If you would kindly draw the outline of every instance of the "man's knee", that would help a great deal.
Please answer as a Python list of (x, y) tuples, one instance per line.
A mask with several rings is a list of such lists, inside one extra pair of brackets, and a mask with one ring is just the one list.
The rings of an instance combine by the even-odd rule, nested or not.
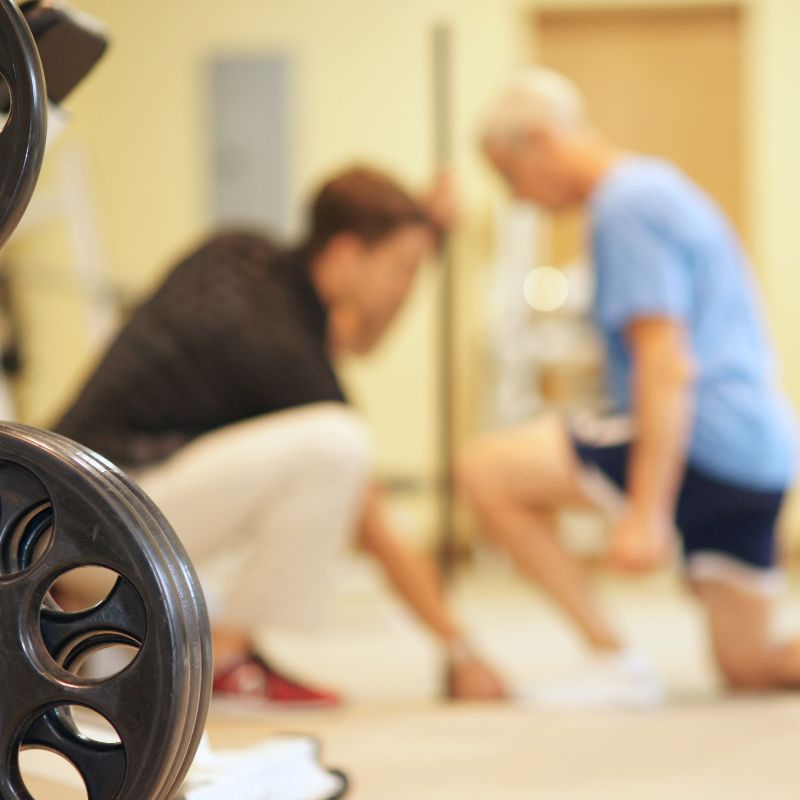
[(771, 637), (769, 623), (771, 602), (768, 596), (746, 590), (722, 577), (701, 579), (697, 575), (698, 562), (690, 559), (691, 586), (707, 614), (714, 657), (720, 674), (731, 689), (744, 691), (770, 688), (775, 683), (776, 651)]
[(575, 455), (560, 419), (553, 415), (543, 415), (521, 426), (479, 438), (466, 446), (455, 461), (455, 476), (457, 486), (466, 497), (477, 503), (490, 502), (512, 496), (529, 506), (541, 506), (545, 508), (583, 499)]
[(504, 475), (508, 474), (508, 465), (504, 463), (502, 451), (497, 448), (491, 437), (485, 437), (468, 444), (458, 455), (454, 464), (454, 475), (457, 492), (461, 498), (482, 523), (479, 527), (480, 532), (495, 543), (504, 546), (504, 526), (491, 523), (516, 506), (517, 500), (509, 491)]
[(755, 691), (768, 688), (772, 685), (772, 678), (768, 654), (759, 652), (749, 653), (732, 651), (717, 654), (717, 662), (720, 672), (728, 687), (735, 691)]

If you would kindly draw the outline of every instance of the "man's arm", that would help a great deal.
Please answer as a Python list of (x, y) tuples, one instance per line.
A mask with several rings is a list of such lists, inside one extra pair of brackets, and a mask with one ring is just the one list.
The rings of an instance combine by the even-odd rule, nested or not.
[(478, 699), (499, 699), (506, 694), (501, 680), (474, 652), (446, 604), (438, 571), (432, 559), (418, 549), (412, 546), (392, 530), (387, 518), (380, 490), (374, 487), (367, 500), (361, 523), (359, 541), (362, 547), (379, 560), (391, 584), (429, 630), (433, 632), (443, 644), (451, 663), (451, 691), (455, 697)]
[(613, 533), (610, 555), (611, 563), (621, 570), (636, 571), (657, 567), (669, 557), (673, 538), (675, 505), (685, 466), (686, 452), (693, 416), (693, 391), (695, 368), (683, 323), (669, 318), (651, 318), (634, 321), (626, 329), (633, 360), (632, 386), (635, 439), (628, 468), (627, 508)]

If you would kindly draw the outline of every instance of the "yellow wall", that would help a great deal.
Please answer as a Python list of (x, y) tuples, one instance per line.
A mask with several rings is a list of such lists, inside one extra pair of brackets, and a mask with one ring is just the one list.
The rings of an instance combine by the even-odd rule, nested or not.
[[(452, 21), (456, 41), (455, 66), (456, 161), (469, 194), (483, 198), (483, 170), (473, 146), (474, 118), (493, 88), (515, 61), (517, 28), (513, 11), (519, 0), (411, 0), (401, 5), (385, 0), (225, 0), (136, 0), (80, 0), (78, 6), (108, 22), (114, 42), (108, 58), (69, 104), (75, 119), (68, 133), (49, 155), (42, 186), (52, 182), (63, 154), (77, 147), (86, 152), (109, 259), (109, 277), (135, 296), (153, 284), (169, 261), (206, 229), (209, 161), (203, 123), (206, 107), (204, 68), (211, 55), (231, 51), (281, 50), (293, 54), (298, 66), (292, 165), (295, 207), (323, 174), (355, 159), (376, 161), (412, 185), (421, 186), (431, 177), (433, 162), (430, 65), (430, 27), (437, 21)], [(355, 398), (375, 425), (384, 462), (392, 471), (431, 474), (435, 466), (435, 343), (436, 270), (429, 268), (397, 327), (375, 356), (344, 369)], [(22, 415), (39, 422), (50, 419), (86, 369), (88, 352), (75, 297), (44, 297), (42, 286), (23, 294), (30, 366), (20, 392)], [(24, 239), (13, 255), (24, 262), (46, 263), (58, 275), (69, 269), (69, 257), (60, 249)]]
[[(78, 148), (86, 154), (112, 279), (135, 295), (147, 290), (176, 255), (206, 229), (209, 160), (206, 152), (204, 67), (211, 55), (228, 51), (281, 50), (294, 54), (298, 65), (292, 169), (295, 208), (312, 184), (330, 170), (356, 158), (377, 161), (414, 185), (422, 185), (432, 170), (429, 33), (434, 21), (451, 21), (455, 37), (455, 162), (461, 173), (469, 225), (457, 242), (460, 311), (470, 327), (458, 356), (466, 388), (476, 365), (471, 355), (480, 298), (476, 277), (488, 261), (488, 195), (493, 186), (475, 151), (473, 133), (476, 118), (496, 83), (528, 55), (532, 3), (521, 0), (326, 0), (74, 0), (81, 7), (108, 22), (115, 42), (109, 56), (70, 104), (76, 118), (70, 131), (49, 155), (43, 186), (51, 182), (65, 153)], [(800, 401), (800, 330), (795, 309), (800, 293), (800, 244), (796, 235), (795, 187), (800, 186), (800, 105), (797, 101), (796, 76), (800, 74), (800, 3), (795, 0), (742, 0), (748, 12), (750, 220), (755, 252), (793, 397)], [(384, 465), (393, 471), (431, 476), (435, 468), (436, 406), (436, 274), (430, 269), (388, 341), (374, 357), (346, 369), (348, 384), (376, 430)], [(22, 302), (30, 366), (20, 392), (24, 417), (38, 422), (48, 420), (74, 388), (91, 356), (77, 299), (38, 287), (25, 290)], [(22, 263), (45, 264), (57, 274), (70, 267), (61, 234), (57, 232), (35, 246), (25, 239), (9, 252)], [(550, 0), (547, 7), (620, 5), (619, 0)]]
[(796, 76), (800, 74), (800, 4), (794, 0), (754, 0), (751, 7), (751, 35), (752, 59), (750, 97), (751, 178), (750, 213), (755, 233), (755, 254), (763, 275), (772, 328), (783, 359), (785, 380), (795, 404), (800, 406), (800, 317), (797, 310), (800, 297), (800, 240), (796, 234), (798, 211), (797, 191), (800, 186), (800, 104), (797, 100)]

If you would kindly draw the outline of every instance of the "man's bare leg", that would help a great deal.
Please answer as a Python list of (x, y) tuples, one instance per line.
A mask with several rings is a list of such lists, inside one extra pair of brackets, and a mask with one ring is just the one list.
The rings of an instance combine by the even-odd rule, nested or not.
[(773, 603), (768, 596), (737, 588), (729, 584), (715, 581), (695, 582), (693, 587), (707, 613), (712, 646), (718, 667), (730, 688), (741, 691), (786, 688), (800, 688), (800, 640), (783, 643), (776, 642), (771, 634), (770, 625)]
[(459, 459), (457, 473), (461, 490), (476, 513), (487, 535), (511, 554), (520, 569), (546, 592), (577, 626), (590, 646), (597, 651), (620, 651), (623, 647), (623, 642), (603, 612), (590, 584), (589, 577), (579, 560), (566, 549), (557, 537), (553, 517), (554, 510), (563, 507), (601, 508), (605, 501), (590, 490), (563, 424), (557, 417), (547, 416), (520, 427), (484, 438), (473, 443)]

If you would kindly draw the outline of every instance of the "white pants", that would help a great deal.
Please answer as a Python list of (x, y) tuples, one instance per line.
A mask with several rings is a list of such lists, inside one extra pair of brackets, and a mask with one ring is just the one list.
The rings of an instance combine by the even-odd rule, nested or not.
[(262, 626), (310, 629), (323, 619), (336, 557), (357, 524), (372, 466), (371, 446), (367, 431), (354, 413), (341, 404), (324, 403), (271, 414), (238, 423), (201, 436), (163, 462), (133, 475), (160, 508), (176, 530), (202, 577), (207, 560), (239, 553), (237, 573), (220, 594), (210, 593), (209, 604), (215, 623), (251, 630)]

